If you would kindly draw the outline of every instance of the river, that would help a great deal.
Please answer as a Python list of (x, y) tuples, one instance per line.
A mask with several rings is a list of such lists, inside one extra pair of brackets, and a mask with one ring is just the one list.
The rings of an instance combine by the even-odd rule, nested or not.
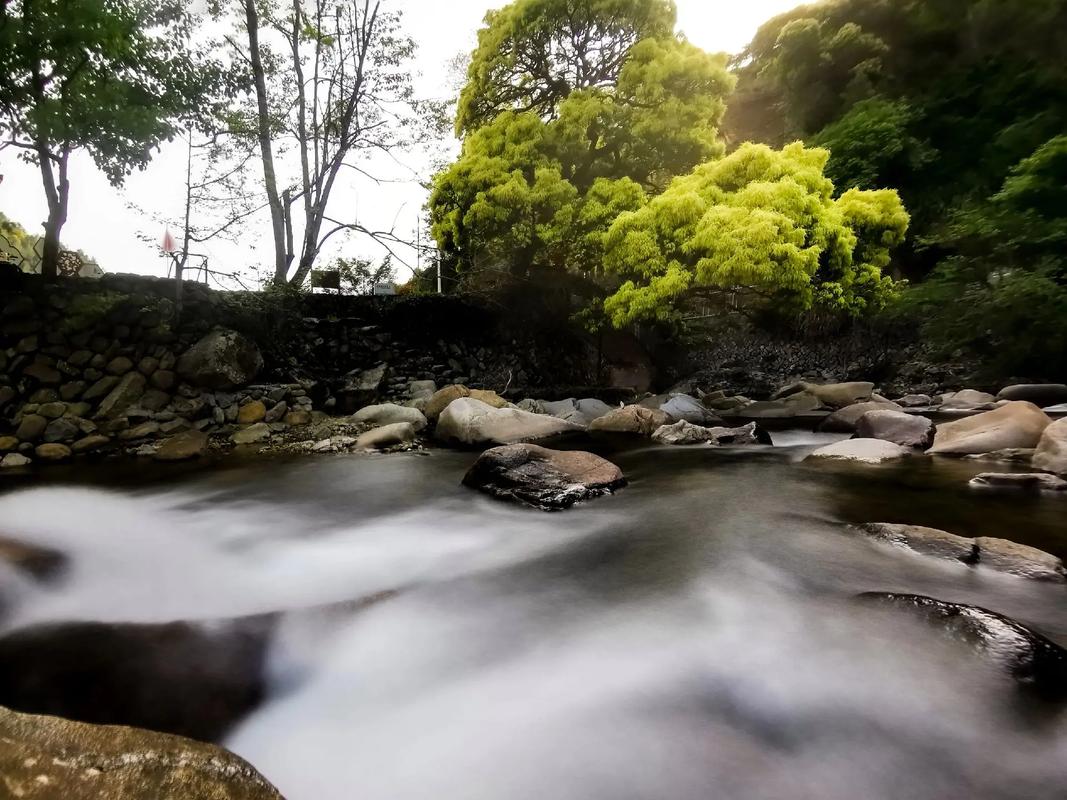
[(993, 608), (1067, 644), (1067, 589), (874, 545), (846, 528), (848, 522), (887, 521), (932, 525), (965, 535), (1000, 535), (1067, 557), (1067, 499), (975, 493), (966, 480), (989, 464), (921, 458), (882, 467), (802, 463), (814, 446), (838, 437), (783, 430), (772, 448), (674, 448), (601, 441), (595, 448), (621, 466), (631, 484), (617, 494), (554, 515), (508, 505), (463, 488), (459, 480), (476, 455), (447, 451), (377, 456), (227, 459), (213, 466), (142, 467), (128, 462), (80, 472), (73, 467), (0, 483), (0, 534), (61, 552), (68, 562), (56, 580), (38, 582), (5, 567), (0, 576), (6, 633), (42, 623), (85, 621), (150, 623), (225, 619), (278, 611), (262, 659), (263, 699), (229, 726), (221, 742), (256, 765), (291, 800), (709, 800), (983, 800), (1040, 800), (1067, 797), (1067, 723), (1054, 708), (1035, 716), (997, 669), (908, 615), (856, 601), (858, 592), (908, 591)]

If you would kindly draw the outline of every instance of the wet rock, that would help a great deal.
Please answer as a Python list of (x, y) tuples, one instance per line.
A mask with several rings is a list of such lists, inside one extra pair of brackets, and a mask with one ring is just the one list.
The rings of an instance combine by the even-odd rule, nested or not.
[(264, 441), (270, 438), (271, 432), (269, 425), (263, 422), (259, 422), (240, 429), (232, 434), (231, 441), (236, 444), (241, 445), (256, 443)]
[(828, 432), (840, 432), (855, 433), (860, 419), (866, 414), (873, 411), (901, 411), (900, 407), (893, 403), (878, 401), (869, 401), (849, 405), (834, 412), (825, 418), (820, 424), (818, 430)]
[(1033, 468), (1060, 475), (1067, 476), (1067, 419), (1061, 419), (1050, 424), (1043, 432), (1031, 461)]
[(709, 444), (716, 445), (771, 444), (771, 437), (754, 422), (736, 428), (699, 426), (683, 420), (673, 424), (661, 426), (652, 434), (652, 439), (662, 444), (673, 445), (682, 445)]
[(1067, 581), (1067, 572), (1061, 559), (1042, 550), (1001, 538), (985, 537), (978, 537), (974, 540), (977, 548), (977, 565), (1034, 580), (1062, 583)]
[(202, 431), (188, 430), (170, 437), (160, 444), (154, 455), (155, 459), (161, 461), (178, 461), (187, 460), (203, 456), (208, 452), (209, 436)]
[(976, 454), (971, 454), (964, 456), (965, 459), (976, 460), (981, 460), (1006, 463), (1029, 464), (1035, 452), (1035, 449), (1029, 448), (1008, 448), (1000, 450), (992, 451), (988, 453)]
[(358, 436), (354, 445), (359, 449), (383, 449), (409, 443), (415, 440), (416, 432), (414, 426), (408, 422), (396, 422), (371, 429)]
[(669, 397), (667, 401), (660, 406), (660, 410), (666, 413), (673, 420), (680, 420), (700, 426), (710, 426), (719, 424), (723, 421), (696, 399), (684, 394), (677, 394)]
[(885, 440), (906, 447), (925, 449), (931, 445), (934, 437), (934, 425), (932, 421), (924, 417), (890, 409), (879, 409), (864, 413), (856, 422), (855, 435), (859, 438), (869, 438)]
[(17, 540), (0, 536), (0, 560), (38, 580), (46, 580), (54, 577), (65, 567), (66, 559), (61, 552), (35, 544), (31, 544)]
[(56, 443), (45, 443), (37, 446), (34, 452), (37, 459), (46, 462), (57, 462), (66, 460), (70, 458), (72, 454), (71, 449), (64, 444)]
[(1005, 387), (996, 396), (996, 400), (1023, 401), (1028, 401), (1040, 407), (1054, 406), (1063, 403), (1067, 403), (1067, 385), (1061, 384), (1019, 384)]
[(95, 417), (106, 419), (120, 416), (138, 401), (144, 392), (146, 381), (144, 376), (135, 372), (130, 372), (123, 376), (115, 387), (101, 402)]
[(387, 403), (368, 406), (356, 412), (351, 418), (352, 422), (380, 426), (398, 423), (409, 423), (416, 431), (424, 429), (427, 425), (427, 420), (423, 413), (416, 409), (391, 403)]
[(31, 459), (19, 453), (12, 452), (4, 455), (0, 462), (0, 468), (15, 468), (27, 466), (32, 463)]
[(630, 405), (615, 409), (594, 420), (589, 426), (589, 430), (605, 432), (638, 434), (650, 437), (656, 430), (670, 422), (667, 414), (661, 410), (648, 408), (638, 405)]
[(818, 384), (806, 382), (799, 382), (782, 388), (773, 396), (772, 400), (786, 399), (792, 395), (804, 393), (815, 397), (822, 405), (833, 409), (837, 409), (858, 403), (868, 401), (872, 398), (874, 387), (872, 382), (854, 382), (823, 384)]
[(177, 362), (177, 372), (180, 377), (194, 385), (211, 389), (227, 389), (247, 384), (252, 381), (263, 367), (263, 358), (255, 344), (250, 340), (235, 331), (220, 329), (207, 334), (182, 355)]
[(48, 420), (42, 416), (35, 414), (26, 414), (21, 420), (14, 433), (15, 437), (24, 442), (32, 442), (36, 441), (42, 437), (48, 425)]
[(933, 445), (928, 452), (932, 454), (962, 455), (982, 453), (1009, 448), (1036, 448), (1042, 434), (1051, 421), (1045, 413), (1031, 403), (1018, 401), (1008, 403), (996, 409), (958, 420), (938, 425)]
[(1010, 675), (1024, 687), (1046, 697), (1061, 700), (1067, 698), (1067, 651), (1040, 634), (1005, 616), (980, 607), (949, 602), (919, 595), (873, 592), (860, 595), (863, 599), (907, 610), (936, 626), (951, 639), (969, 647), (985, 656)]
[(1034, 492), (1067, 492), (1067, 481), (1054, 475), (1045, 473), (981, 473), (970, 480), (969, 485), (976, 488), (1016, 490)]
[(850, 461), (871, 464), (878, 464), (907, 456), (912, 451), (894, 443), (875, 439), (850, 439), (831, 444), (815, 450), (806, 460), (835, 460)]
[(465, 386), (458, 384), (444, 387), (431, 395), (422, 411), (429, 421), (434, 422), (447, 407), (456, 399), (469, 397), (471, 391)]
[(515, 408), (496, 408), (469, 397), (460, 397), (449, 404), (439, 416), (435, 436), (441, 441), (466, 445), (509, 444), (526, 441), (531, 441), (583, 430), (581, 426), (557, 418), (531, 413)]
[(264, 421), (267, 410), (265, 404), (259, 400), (254, 400), (244, 404), (239, 407), (237, 419), (238, 424), (250, 424)]
[(579, 451), (559, 451), (529, 444), (516, 444), (487, 450), (481, 455), (464, 477), (463, 484), (500, 498), (515, 500), (546, 511), (565, 509), (580, 501), (606, 494), (625, 485), (625, 479), (620, 469), (610, 462), (591, 453)]
[(967, 563), (976, 563), (978, 558), (977, 545), (974, 539), (963, 537), (944, 531), (923, 526), (887, 523), (867, 523), (855, 526), (855, 529), (875, 540), (891, 545), (908, 549), (920, 554)]
[(76, 454), (91, 452), (95, 451), (107, 446), (111, 440), (106, 436), (99, 434), (91, 434), (75, 441), (71, 446), (72, 452)]

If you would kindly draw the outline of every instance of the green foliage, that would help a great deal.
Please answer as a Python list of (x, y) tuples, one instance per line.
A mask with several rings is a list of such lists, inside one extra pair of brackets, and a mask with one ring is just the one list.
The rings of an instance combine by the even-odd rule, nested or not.
[(341, 284), (346, 293), (357, 294), (371, 294), (376, 284), (391, 282), (396, 282), (396, 271), (392, 264), (392, 256), (387, 254), (382, 260), (376, 263), (368, 259), (338, 257), (326, 269), (335, 269), (340, 272)]
[[(19, 266), (22, 271), (30, 273), (39, 273), (41, 268), (41, 256), (43, 244), (41, 238), (30, 233), (19, 223), (7, 217), (4, 213), (0, 211), (0, 256), (8, 259)], [(83, 263), (96, 264), (95, 260), (82, 251), (78, 250), (77, 255)]]
[(68, 334), (91, 329), (106, 321), (110, 313), (130, 300), (130, 295), (120, 292), (105, 290), (80, 293), (72, 297), (65, 310), (61, 326), (61, 331)]
[(903, 240), (909, 219), (895, 192), (850, 190), (835, 201), (832, 182), (823, 174), (829, 153), (795, 143), (777, 152), (764, 145), (746, 144), (725, 158), (703, 164), (636, 211), (621, 214), (606, 234), (606, 268), (628, 279), (603, 305), (616, 327), (641, 319), (669, 319), (677, 303), (694, 294), (726, 292), (752, 293), (798, 309), (824, 305), (856, 315), (882, 306), (894, 291), (893, 282), (881, 272), (889, 263), (889, 251)]

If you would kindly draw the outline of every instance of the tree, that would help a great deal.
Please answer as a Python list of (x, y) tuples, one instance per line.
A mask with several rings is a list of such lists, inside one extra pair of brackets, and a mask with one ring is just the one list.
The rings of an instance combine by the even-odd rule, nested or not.
[(3, 147), (14, 147), (39, 168), (48, 208), (40, 271), (49, 279), (57, 276), (61, 232), (69, 211), (69, 163), (72, 153), (85, 149), (113, 184), (118, 185), (132, 169), (145, 167), (154, 148), (175, 135), (178, 119), (196, 117), (206, 109), (205, 96), (217, 87), (218, 73), (196, 53), (190, 38), (194, 22), (183, 3), (166, 0), (7, 0), (0, 5), (0, 134)]
[(396, 279), (396, 271), (392, 264), (392, 256), (386, 255), (382, 260), (376, 263), (368, 259), (338, 257), (332, 263), (331, 268), (339, 271), (342, 285), (347, 293), (366, 295), (372, 294), (375, 286), (384, 283), (394, 283)]
[[(400, 32), (400, 14), (383, 8), (382, 0), (353, 0), (339, 4), (321, 0), (244, 0), (242, 21), (243, 39), (228, 38), (236, 54), (247, 65), (255, 97), (246, 117), (253, 122), (263, 173), (264, 192), (271, 213), (275, 283), (303, 284), (326, 242), (339, 233), (356, 232), (372, 236), (387, 247), (401, 240), (391, 231), (370, 231), (356, 220), (340, 220), (330, 211), (330, 198), (343, 169), (375, 178), (357, 159), (380, 153), (388, 154), (411, 143), (422, 134), (414, 114), (423, 107), (414, 100), (408, 63), (415, 45)], [(297, 175), (289, 180), (283, 174), (291, 163)]]
[(895, 192), (850, 190), (834, 200), (832, 183), (824, 174), (829, 152), (795, 143), (777, 152), (764, 145), (746, 144), (725, 158), (703, 164), (690, 174), (676, 179), (667, 190), (636, 211), (620, 214), (606, 234), (606, 268), (628, 279), (604, 304), (604, 310), (617, 328), (640, 319), (668, 320), (679, 303), (696, 295), (728, 292), (774, 299), (777, 306), (803, 310), (818, 304), (857, 315), (880, 307), (893, 292), (893, 281), (881, 273), (889, 263), (891, 249), (903, 240), (909, 219)]
[[(0, 259), (10, 261), (18, 266), (21, 271), (31, 273), (40, 273), (43, 248), (41, 237), (31, 234), (19, 223), (0, 212)], [(71, 260), (74, 265), (96, 264), (96, 260), (79, 250), (73, 251)]]
[[(646, 195), (660, 193), (674, 177), (724, 152), (716, 131), (732, 84), (723, 56), (713, 56), (669, 33), (674, 21), (673, 4), (653, 2), (562, 2), (558, 0), (520, 0), (487, 17), (461, 98), (457, 127), (465, 133), (460, 157), (435, 177), (429, 204), (433, 235), (442, 253), (442, 269), (468, 278), (502, 274), (525, 280), (536, 274), (543, 283), (570, 273), (591, 276), (601, 273), (604, 233), (617, 215), (644, 205)], [(550, 45), (549, 57), (534, 64), (536, 51)]]

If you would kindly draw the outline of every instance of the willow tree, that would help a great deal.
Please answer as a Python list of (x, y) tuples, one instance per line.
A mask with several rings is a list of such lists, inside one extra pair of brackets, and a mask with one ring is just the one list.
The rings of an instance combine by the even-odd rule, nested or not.
[(824, 175), (828, 151), (794, 143), (779, 151), (763, 145), (746, 144), (725, 158), (703, 164), (690, 174), (676, 179), (668, 189), (637, 210), (620, 214), (605, 235), (605, 267), (626, 279), (618, 290), (604, 301), (604, 309), (616, 327), (643, 319), (667, 319), (681, 303), (696, 296), (729, 293), (774, 299), (776, 306), (805, 310), (818, 305), (858, 315), (879, 307), (893, 294), (893, 280), (882, 273), (889, 263), (891, 249), (903, 241), (909, 219), (895, 191), (849, 190), (835, 200), (833, 183)]

